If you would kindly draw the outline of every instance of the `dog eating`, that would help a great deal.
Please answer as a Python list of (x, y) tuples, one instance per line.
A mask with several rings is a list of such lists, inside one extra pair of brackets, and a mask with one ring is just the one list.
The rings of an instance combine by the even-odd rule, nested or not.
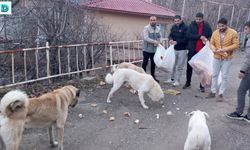
[(211, 148), (211, 139), (208, 127), (206, 123), (206, 118), (210, 117), (209, 116), (207, 113), (199, 110), (195, 111), (192, 111), (192, 112), (188, 114), (191, 118), (190, 118), (188, 126), (188, 135), (184, 146), (184, 150), (210, 150)]
[[(119, 64), (113, 66), (112, 70), (113, 72), (118, 69), (124, 68), (129, 69), (131, 69), (140, 73), (146, 74), (146, 73), (143, 68), (137, 66), (131, 63), (125, 62), (123, 62)], [(137, 91), (135, 89), (131, 88), (131, 86), (126, 83), (124, 83), (125, 86), (130, 89), (129, 91), (134, 94), (137, 94)]]
[(145, 92), (149, 97), (150, 97), (152, 101), (159, 101), (164, 98), (164, 94), (159, 84), (155, 81), (151, 75), (145, 74), (140, 73), (131, 69), (125, 69), (121, 68), (114, 71), (113, 75), (109, 74), (106, 75), (105, 80), (107, 83), (112, 84), (113, 84), (113, 86), (108, 94), (107, 103), (111, 103), (111, 100), (110, 100), (115, 92), (122, 86), (124, 82), (126, 82), (134, 89), (139, 92), (138, 93), (139, 99), (141, 104), (144, 109), (148, 109), (149, 108), (145, 103), (144, 97), (143, 97)]
[[(66, 122), (69, 106), (73, 107), (77, 104), (79, 95), (80, 95), (80, 90), (75, 87), (71, 85), (68, 85), (37, 97), (33, 98), (29, 98), (24, 92), (16, 90), (8, 92), (1, 100), (1, 109), (4, 114), (5, 119), (8, 120), (8, 126), (4, 125), (0, 128), (4, 127), (16, 136), (9, 138), (4, 138), (5, 133), (0, 132), (4, 142), (8, 150), (8, 147), (16, 147), (10, 150), (14, 150), (18, 149), (22, 137), (22, 133), (25, 125), (25, 127), (47, 127), (48, 129), (50, 145), (53, 147), (58, 146), (58, 150), (63, 150), (64, 127)], [(58, 139), (59, 142), (55, 141), (54, 133), (53, 129), (55, 128), (57, 129)]]

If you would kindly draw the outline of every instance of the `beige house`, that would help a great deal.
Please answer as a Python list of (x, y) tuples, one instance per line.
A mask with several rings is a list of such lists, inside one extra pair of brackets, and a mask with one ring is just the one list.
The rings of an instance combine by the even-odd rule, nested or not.
[(142, 34), (144, 26), (149, 23), (149, 17), (154, 14), (158, 19), (158, 23), (161, 28), (163, 37), (167, 37), (169, 29), (172, 24), (172, 19), (175, 14), (175, 11), (160, 6), (147, 1), (139, 0), (93, 0), (89, 2), (82, 4), (83, 7), (91, 10), (91, 13), (94, 13), (99, 23), (105, 25), (110, 26), (113, 33), (117, 34), (117, 37), (120, 37), (120, 40), (131, 40), (142, 39)]

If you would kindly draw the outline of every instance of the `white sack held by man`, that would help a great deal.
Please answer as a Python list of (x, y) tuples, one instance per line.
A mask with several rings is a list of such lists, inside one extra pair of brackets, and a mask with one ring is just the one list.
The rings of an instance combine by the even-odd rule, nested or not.
[(168, 72), (172, 72), (173, 70), (174, 65), (175, 61), (175, 54), (174, 45), (172, 45), (168, 48), (165, 51), (165, 48), (161, 45), (159, 43), (159, 47), (158, 45), (156, 52), (154, 56), (154, 61), (156, 65), (158, 68), (162, 68), (164, 70)]
[[(193, 69), (195, 73), (199, 76), (201, 85), (204, 86), (212, 85), (211, 84), (213, 69), (213, 55), (214, 55), (212, 51), (209, 47), (209, 42), (206, 42), (206, 44), (197, 54), (193, 56), (191, 60), (188, 62)], [(218, 84), (220, 84), (221, 80), (221, 74), (219, 75)]]

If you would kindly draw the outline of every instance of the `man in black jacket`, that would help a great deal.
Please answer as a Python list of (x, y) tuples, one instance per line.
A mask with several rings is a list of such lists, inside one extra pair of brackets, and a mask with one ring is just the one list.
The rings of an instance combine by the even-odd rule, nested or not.
[[(188, 57), (186, 75), (186, 83), (183, 87), (183, 89), (185, 89), (190, 88), (191, 84), (192, 71), (192, 67), (189, 65), (188, 61), (197, 53), (203, 48), (205, 41), (206, 41), (211, 37), (212, 33), (211, 27), (210, 27), (209, 23), (203, 20), (203, 14), (199, 12), (196, 15), (195, 21), (192, 21), (188, 28), (187, 34), (186, 35), (188, 39), (188, 46), (187, 44), (188, 52)], [(205, 88), (200, 84), (200, 90), (201, 92), (205, 92)]]
[(187, 39), (186, 37), (187, 27), (184, 23), (179, 15), (176, 15), (174, 18), (174, 24), (171, 29), (169, 36), (169, 43), (174, 45), (175, 53), (176, 60), (175, 61), (172, 74), (171, 73), (171, 78), (164, 82), (167, 83), (173, 83), (173, 86), (179, 86), (180, 84), (180, 79), (187, 56), (187, 48), (186, 50)]

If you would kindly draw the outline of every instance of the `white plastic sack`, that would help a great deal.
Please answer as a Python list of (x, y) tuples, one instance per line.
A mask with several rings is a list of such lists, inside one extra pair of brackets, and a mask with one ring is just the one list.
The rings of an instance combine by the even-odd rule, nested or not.
[(162, 66), (163, 62), (163, 58), (165, 55), (165, 48), (161, 45), (159, 43), (159, 45), (156, 50), (156, 52), (154, 56), (154, 61), (157, 67), (162, 67), (163, 65)]
[[(207, 42), (205, 46), (195, 55), (192, 58), (188, 63), (191, 65), (194, 71), (195, 72), (197, 73), (200, 79), (200, 84), (201, 82), (202, 86), (206, 86), (211, 85), (213, 69), (213, 55), (214, 55), (212, 51), (209, 47), (209, 42)], [(222, 78), (221, 73), (220, 71), (218, 78), (218, 82), (217, 85), (220, 86)]]
[(166, 51), (165, 48), (161, 45), (160, 44), (157, 48), (156, 52), (154, 56), (154, 61), (157, 67), (162, 68), (166, 71), (171, 72), (172, 72), (174, 66), (175, 60), (175, 56), (174, 45), (171, 45)]
[(207, 86), (211, 84), (213, 68), (213, 53), (211, 49), (209, 47), (209, 42), (207, 42), (205, 46), (195, 55), (192, 58), (188, 63), (191, 65), (195, 73), (197, 73), (200, 79), (200, 84), (201, 82), (202, 86)]

